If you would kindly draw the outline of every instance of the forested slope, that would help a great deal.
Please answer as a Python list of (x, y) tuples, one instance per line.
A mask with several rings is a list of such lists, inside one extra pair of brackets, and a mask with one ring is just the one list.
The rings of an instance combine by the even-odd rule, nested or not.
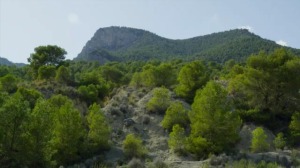
[(66, 50), (57, 46), (38, 46), (29, 57), (29, 65), (24, 67), (8, 66), (0, 66), (0, 167), (57, 167), (61, 166), (88, 167), (127, 167), (162, 166), (179, 167), (174, 165), (205, 164), (216, 166), (224, 165), (242, 167), (249, 164), (253, 167), (282, 166), (286, 167), (299, 166), (300, 118), (300, 60), (299, 56), (283, 48), (251, 55), (246, 62), (241, 63), (231, 60), (223, 64), (201, 60), (187, 61), (182, 60), (114, 62), (101, 65), (97, 62), (65, 61)]
[[(245, 29), (238, 29), (201, 36), (183, 40), (173, 40), (161, 37), (153, 33), (144, 30), (122, 27), (108, 27), (106, 28), (100, 28), (87, 43), (75, 60), (80, 60), (91, 61), (95, 60), (103, 64), (103, 63), (113, 61), (137, 61), (141, 60), (145, 61), (154, 59), (161, 60), (179, 59), (188, 60), (201, 59), (223, 63), (230, 59), (233, 59), (237, 61), (245, 61), (248, 56), (252, 54), (257, 54), (258, 52), (263, 50), (267, 52), (273, 51), (276, 48), (280, 48), (281, 46), (272, 41), (264, 39), (252, 33)], [(295, 53), (300, 53), (299, 50), (286, 47), (283, 47)]]

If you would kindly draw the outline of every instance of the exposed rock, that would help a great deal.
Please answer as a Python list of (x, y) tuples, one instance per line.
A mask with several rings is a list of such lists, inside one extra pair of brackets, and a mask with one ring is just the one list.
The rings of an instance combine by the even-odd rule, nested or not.
[(134, 123), (135, 125), (135, 121), (134, 120), (130, 118), (127, 118), (123, 120), (124, 126), (128, 127), (133, 125)]

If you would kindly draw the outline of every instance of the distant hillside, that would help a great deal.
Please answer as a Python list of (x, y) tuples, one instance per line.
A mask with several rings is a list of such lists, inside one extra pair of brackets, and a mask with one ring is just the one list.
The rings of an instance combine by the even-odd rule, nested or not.
[[(238, 29), (201, 36), (183, 40), (174, 40), (161, 37), (148, 31), (138, 29), (122, 27), (108, 27), (106, 28), (100, 28), (86, 44), (75, 60), (96, 61), (103, 63), (110, 61), (120, 61), (143, 60), (155, 59), (164, 60), (175, 58), (185, 59), (189, 60), (202, 58), (208, 60), (220, 62), (224, 62), (230, 59), (234, 59), (238, 61), (244, 61), (249, 55), (257, 53), (262, 50), (269, 52), (274, 50), (276, 48), (283, 47), (272, 41), (264, 39), (252, 33), (245, 29)], [(300, 54), (300, 50), (286, 47), (294, 53)]]
[(0, 65), (9, 65), (10, 66), (15, 64), (13, 63), (7, 59), (2, 57), (0, 57)]
[(22, 67), (26, 65), (27, 64), (21, 63), (14, 63), (5, 58), (1, 57), (0, 58), (0, 65), (14, 66), (12, 65), (14, 65), (18, 67)]

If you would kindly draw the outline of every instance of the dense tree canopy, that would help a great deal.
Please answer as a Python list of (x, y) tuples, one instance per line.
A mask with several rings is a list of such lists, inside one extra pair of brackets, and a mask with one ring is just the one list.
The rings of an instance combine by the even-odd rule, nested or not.
[(195, 151), (197, 147), (192, 149), (192, 151), (199, 155), (201, 155), (206, 152), (210, 153), (218, 153), (230, 148), (238, 139), (238, 131), (241, 124), (241, 121), (237, 114), (233, 111), (232, 107), (232, 103), (227, 94), (226, 90), (219, 84), (210, 80), (203, 89), (198, 91), (192, 106), (192, 112), (190, 113), (191, 129), (190, 141), (193, 145), (191, 146), (197, 146), (199, 139), (204, 139), (200, 141), (207, 144), (199, 144), (201, 147), (204, 146), (204, 149)]
[(34, 51), (36, 51), (29, 56), (28, 61), (33, 68), (36, 69), (43, 65), (54, 65), (56, 66), (62, 63), (62, 62), (65, 58), (65, 56), (67, 53), (64, 49), (55, 45), (49, 45), (45, 46), (40, 46), (35, 48)]
[(189, 102), (193, 102), (191, 101), (193, 100), (197, 89), (198, 89), (205, 85), (208, 80), (208, 73), (206, 69), (205, 70), (205, 65), (201, 62), (197, 61), (193, 61), (195, 62), (188, 63), (184, 66), (181, 69), (178, 76), (179, 85), (177, 86), (176, 90), (175, 90), (178, 95), (183, 97), (184, 98)]
[[(152, 138), (150, 133), (158, 133), (169, 147), (173, 151), (205, 159), (209, 154), (217, 154), (234, 150), (239, 138), (238, 134), (241, 124), (250, 122), (268, 128), (272, 128), (273, 134), (280, 132), (273, 142), (277, 148), (292, 147), (299, 145), (300, 131), (299, 98), (300, 82), (300, 58), (281, 48), (271, 53), (263, 52), (250, 56), (247, 62), (228, 61), (224, 64), (196, 60), (188, 62), (182, 60), (137, 62), (113, 62), (102, 66), (98, 63), (86, 62), (63, 61), (65, 52), (56, 47), (43, 46), (37, 49), (30, 59), (30, 65), (23, 67), (16, 67), (0, 66), (0, 167), (49, 167), (70, 166), (96, 156), (101, 156), (112, 146), (114, 151), (123, 142), (123, 149), (127, 158), (138, 157), (148, 157), (144, 145), (150, 146), (155, 143), (150, 142), (148, 138)], [(254, 131), (253, 135), (252, 148), (253, 152), (268, 151), (260, 144), (266, 136), (260, 131)], [(132, 119), (133, 124), (129, 126), (125, 125), (125, 121)], [(32, 71), (37, 75), (32, 78)], [(54, 60), (47, 57), (52, 57), (58, 60)]]
[[(251, 56), (247, 61), (247, 65), (243, 69), (241, 73), (236, 75), (231, 82), (230, 91), (234, 96), (236, 100), (243, 104), (244, 108), (251, 110), (247, 113), (243, 113), (247, 120), (256, 120), (262, 123), (271, 120), (283, 121), (288, 122), (292, 113), (299, 109), (300, 97), (299, 93), (300, 85), (300, 59), (292, 54), (283, 49), (279, 49), (270, 54), (262, 52), (260, 54)], [(277, 127), (271, 124), (275, 122), (269, 122), (271, 128)], [(256, 115), (251, 115), (252, 113)]]
[(189, 120), (188, 115), (188, 111), (186, 110), (181, 102), (172, 102), (166, 111), (164, 118), (161, 123), (163, 127), (164, 128), (170, 130), (171, 130), (173, 126), (177, 124), (184, 128), (188, 126)]

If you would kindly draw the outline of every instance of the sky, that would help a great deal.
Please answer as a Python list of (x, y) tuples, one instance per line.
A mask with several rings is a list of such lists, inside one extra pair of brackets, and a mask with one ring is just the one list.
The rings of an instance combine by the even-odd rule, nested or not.
[(95, 32), (100, 28), (112, 26), (123, 26), (147, 30), (164, 37), (172, 39), (183, 39), (239, 28), (245, 28), (262, 37), (268, 39), (275, 41), (279, 44), (288, 46), (300, 49), (300, 0), (188, 0), (0, 0), (0, 56), (16, 63), (27, 63), (27, 58), (34, 52), (34, 48), (43, 45), (57, 45), (65, 49), (68, 53), (66, 59), (72, 59), (78, 55), (88, 40), (91, 39)]

